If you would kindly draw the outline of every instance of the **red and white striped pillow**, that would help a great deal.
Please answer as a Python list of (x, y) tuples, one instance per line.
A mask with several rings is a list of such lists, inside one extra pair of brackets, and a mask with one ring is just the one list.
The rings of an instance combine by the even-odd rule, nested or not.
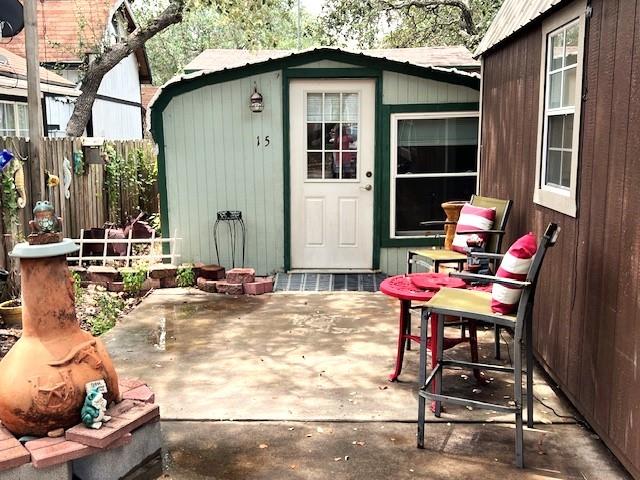
[[(497, 277), (507, 278), (522, 281), (526, 280), (526, 277), (537, 249), (537, 242), (535, 234), (530, 232), (516, 241), (509, 249), (505, 255), (496, 274)], [(492, 297), (491, 308), (493, 312), (503, 314), (509, 314), (514, 313), (517, 309), (521, 294), (521, 289), (516, 287), (512, 287), (494, 283), (492, 289)]]
[[(456, 228), (456, 232), (452, 245), (452, 250), (462, 253), (467, 253), (467, 238), (471, 235), (461, 234), (457, 232), (483, 230), (491, 230), (493, 226), (496, 216), (496, 209), (479, 207), (466, 203), (461, 210), (459, 219)], [(484, 243), (487, 241), (487, 235), (479, 234)]]

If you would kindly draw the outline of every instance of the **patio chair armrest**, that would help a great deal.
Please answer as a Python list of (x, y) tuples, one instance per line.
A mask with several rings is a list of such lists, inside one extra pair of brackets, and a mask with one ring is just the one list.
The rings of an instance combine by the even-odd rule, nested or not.
[(504, 254), (500, 254), (484, 252), (471, 252), (469, 254), (471, 257), (478, 258), (502, 259), (504, 258)]
[(524, 281), (519, 281), (507, 278), (493, 276), (489, 275), (475, 274), (467, 272), (450, 272), (449, 275), (451, 277), (460, 278), (464, 280), (471, 280), (482, 281), (492, 283), (497, 283), (502, 285), (514, 287), (518, 288), (522, 288), (530, 286), (531, 282)]
[(467, 235), (476, 234), (489, 234), (504, 235), (505, 231), (503, 230), (466, 230), (457, 232), (455, 233), (459, 234), (469, 234)]

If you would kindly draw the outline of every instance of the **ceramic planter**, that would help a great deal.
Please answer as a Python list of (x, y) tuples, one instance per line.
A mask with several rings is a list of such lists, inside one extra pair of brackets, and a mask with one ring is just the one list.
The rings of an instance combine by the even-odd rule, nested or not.
[(19, 300), (11, 300), (0, 303), (0, 316), (5, 325), (9, 328), (22, 328), (22, 306)]

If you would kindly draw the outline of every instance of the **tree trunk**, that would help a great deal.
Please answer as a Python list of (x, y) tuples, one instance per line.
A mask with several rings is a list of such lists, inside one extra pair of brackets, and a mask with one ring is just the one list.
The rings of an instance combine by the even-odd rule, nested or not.
[(77, 137), (82, 136), (91, 116), (92, 108), (100, 85), (105, 75), (119, 63), (135, 51), (143, 47), (147, 40), (171, 25), (180, 22), (185, 8), (186, 0), (171, 0), (170, 5), (156, 18), (147, 25), (141, 28), (137, 28), (125, 39), (108, 48), (89, 63), (81, 85), (81, 95), (77, 98), (72, 115), (67, 125), (66, 134), (71, 137)]

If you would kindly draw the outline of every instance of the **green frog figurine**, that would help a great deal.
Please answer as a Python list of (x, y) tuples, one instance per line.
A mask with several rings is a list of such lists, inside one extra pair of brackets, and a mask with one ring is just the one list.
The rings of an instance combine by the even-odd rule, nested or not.
[(112, 417), (105, 415), (107, 406), (107, 402), (102, 393), (98, 387), (93, 387), (88, 392), (81, 411), (81, 421), (88, 427), (94, 429), (100, 429), (104, 422), (108, 422)]

